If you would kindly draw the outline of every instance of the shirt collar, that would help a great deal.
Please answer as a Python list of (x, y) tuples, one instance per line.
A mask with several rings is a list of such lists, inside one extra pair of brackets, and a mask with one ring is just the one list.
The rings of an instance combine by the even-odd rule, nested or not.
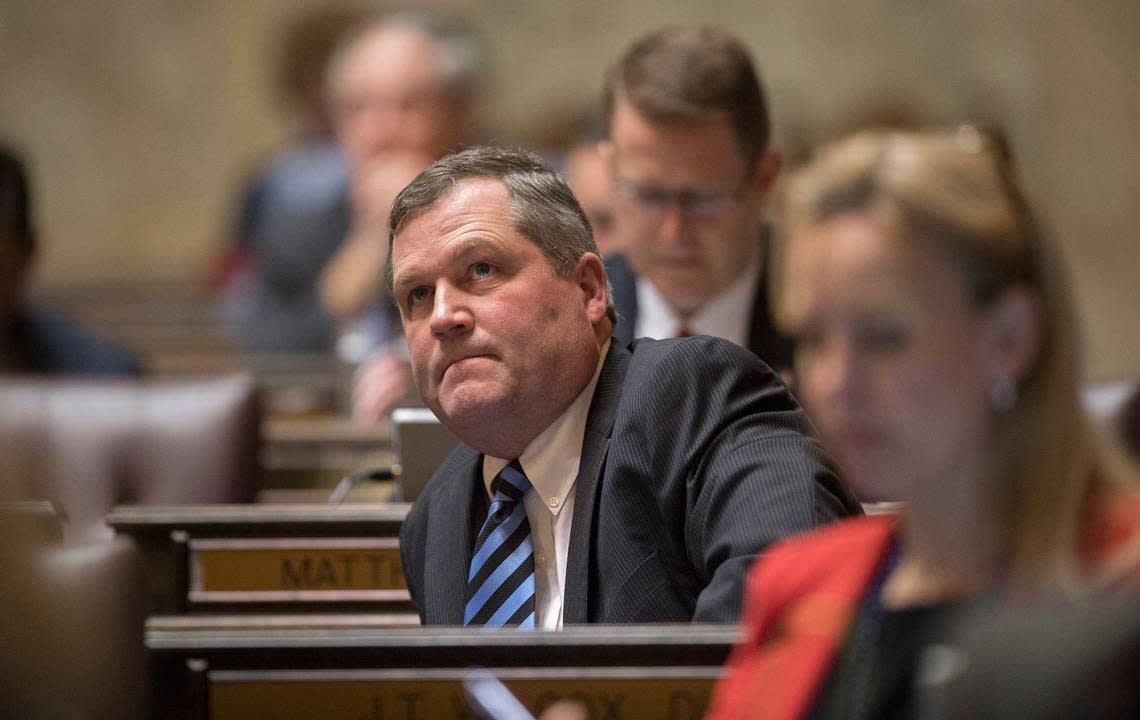
[[(543, 504), (555, 517), (559, 514), (574, 483), (578, 472), (587, 418), (593, 396), (611, 341), (607, 340), (601, 348), (600, 356), (592, 379), (565, 411), (525, 448), (519, 459), (527, 478), (543, 500)], [(485, 455), (483, 462), (484, 483), (489, 497), (491, 481), (510, 460)]]
[[(713, 297), (683, 324), (690, 335), (707, 335), (725, 338), (743, 347), (747, 346), (750, 317), (758, 288), (757, 277), (760, 270), (760, 253), (756, 251), (745, 270), (734, 283)], [(674, 337), (682, 323), (681, 319), (672, 309), (650, 281), (640, 276), (636, 284), (638, 307), (636, 337), (665, 338)]]

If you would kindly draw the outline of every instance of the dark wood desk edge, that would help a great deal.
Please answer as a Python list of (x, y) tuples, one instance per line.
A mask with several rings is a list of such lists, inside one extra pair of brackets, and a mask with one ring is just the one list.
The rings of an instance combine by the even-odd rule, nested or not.
[(152, 617), (147, 621), (146, 642), (149, 649), (159, 651), (247, 650), (280, 648), (299, 649), (334, 648), (527, 648), (531, 649), (601, 647), (613, 650), (664, 647), (729, 647), (737, 641), (741, 629), (734, 625), (684, 625), (572, 626), (560, 631), (507, 630), (489, 631), (459, 627), (392, 626), (390, 621), (401, 614), (347, 616), (330, 621), (328, 616), (299, 616), (292, 625), (283, 615), (213, 618), (208, 616)]
[(277, 526), (295, 524), (324, 524), (333, 525), (356, 522), (362, 523), (395, 524), (401, 523), (412, 505), (405, 503), (357, 503), (337, 505), (315, 504), (249, 504), (188, 505), (140, 505), (116, 506), (107, 516), (106, 523), (117, 531), (128, 532), (135, 530), (181, 528), (190, 529), (207, 526), (242, 524), (246, 526)]

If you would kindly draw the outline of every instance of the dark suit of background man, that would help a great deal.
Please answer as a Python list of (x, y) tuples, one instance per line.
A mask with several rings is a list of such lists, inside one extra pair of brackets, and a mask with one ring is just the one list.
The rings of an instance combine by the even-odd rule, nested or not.
[(615, 315), (608, 303), (606, 277), (584, 213), (564, 183), (533, 155), (490, 148), (475, 148), (436, 162), (399, 194), (389, 221), (392, 284), (407, 338), (415, 381), (426, 403), (463, 441), (430, 481), (402, 526), (401, 554), (412, 597), (425, 624), (465, 624), (473, 592), (468, 581), (480, 530), (488, 514), (491, 481), (509, 461), (518, 460), (530, 484), (521, 500), (533, 540), (533, 624), (549, 628), (583, 622), (734, 621), (739, 615), (742, 581), (753, 556), (774, 541), (859, 510), (837, 482), (800, 409), (771, 370), (751, 354), (722, 339), (707, 337), (626, 344), (610, 338)]
[(667, 29), (644, 37), (633, 44), (608, 74), (604, 101), (611, 143), (604, 147), (613, 165), (616, 197), (615, 218), (626, 254), (607, 259), (615, 306), (621, 318), (614, 335), (625, 342), (634, 337), (671, 337), (687, 334), (707, 334), (726, 338), (749, 349), (778, 371), (791, 367), (791, 342), (776, 330), (769, 315), (767, 283), (768, 233), (764, 218), (765, 202), (780, 169), (780, 156), (769, 145), (769, 120), (765, 98), (747, 49), (738, 39), (719, 29), (699, 27)]

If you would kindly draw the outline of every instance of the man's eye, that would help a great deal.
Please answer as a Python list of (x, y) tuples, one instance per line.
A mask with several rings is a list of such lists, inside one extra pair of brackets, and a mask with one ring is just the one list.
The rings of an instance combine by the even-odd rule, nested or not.
[(804, 327), (793, 333), (794, 340), (797, 350), (804, 350), (804, 351), (817, 349), (823, 343), (823, 334), (819, 330)]
[(873, 326), (860, 329), (856, 336), (856, 341), (861, 348), (868, 351), (884, 354), (898, 352), (905, 349), (909, 342), (909, 336), (905, 329), (891, 326)]
[(494, 272), (494, 266), (486, 262), (480, 262), (472, 265), (470, 270), (472, 277), (479, 279), (488, 277)]
[(409, 303), (413, 305), (421, 302), (429, 296), (430, 290), (425, 286), (418, 286), (410, 291), (408, 296), (409, 298)]
[(593, 215), (588, 217), (595, 232), (606, 233), (612, 231), (615, 226), (615, 220), (613, 214), (609, 212), (598, 212)]

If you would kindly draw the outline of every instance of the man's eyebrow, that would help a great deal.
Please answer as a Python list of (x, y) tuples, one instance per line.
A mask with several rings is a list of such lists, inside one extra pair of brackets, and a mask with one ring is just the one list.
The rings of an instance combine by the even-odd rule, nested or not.
[(463, 257), (470, 253), (490, 249), (500, 249), (503, 245), (499, 240), (486, 236), (477, 236), (464, 239), (455, 251), (455, 257)]
[(400, 271), (393, 269), (392, 288), (395, 290), (399, 290), (410, 285), (418, 283), (422, 274), (421, 272), (415, 269), (408, 271)]

